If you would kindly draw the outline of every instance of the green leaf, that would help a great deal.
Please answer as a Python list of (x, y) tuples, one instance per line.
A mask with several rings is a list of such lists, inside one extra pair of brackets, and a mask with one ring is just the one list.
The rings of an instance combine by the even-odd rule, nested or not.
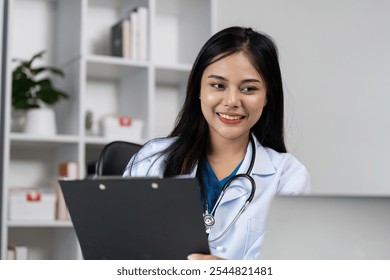
[(68, 98), (67, 94), (57, 89), (52, 86), (52, 82), (48, 79), (45, 79), (38, 82), (39, 89), (37, 92), (37, 98), (48, 104), (53, 104), (57, 102), (60, 98)]
[(31, 66), (36, 59), (42, 58), (45, 51), (41, 51), (33, 56), (30, 60), (12, 59), (19, 62), (19, 64), (14, 70), (12, 74), (12, 104), (14, 108), (22, 109), (26, 109), (39, 107), (39, 102), (41, 101), (48, 104), (54, 104), (61, 99), (69, 98), (68, 94), (54, 87), (50, 78), (47, 77), (37, 81), (37, 75), (49, 73), (57, 76), (64, 77), (64, 72), (59, 68), (48, 66), (42, 66), (34, 68)]
[(45, 50), (42, 51), (36, 54), (27, 62), (26, 61), (26, 66), (27, 68), (31, 68), (31, 66), (35, 59), (39, 58), (43, 58), (42, 57), (45, 52)]

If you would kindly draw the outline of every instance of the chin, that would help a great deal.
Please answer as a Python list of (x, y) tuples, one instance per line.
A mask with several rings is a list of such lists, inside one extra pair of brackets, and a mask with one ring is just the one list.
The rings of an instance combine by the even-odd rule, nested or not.
[(244, 138), (242, 137), (248, 138), (250, 133), (248, 131), (242, 132), (233, 132), (229, 131), (231, 132), (219, 132), (218, 135), (223, 138), (227, 140), (231, 140), (232, 141), (240, 139)]

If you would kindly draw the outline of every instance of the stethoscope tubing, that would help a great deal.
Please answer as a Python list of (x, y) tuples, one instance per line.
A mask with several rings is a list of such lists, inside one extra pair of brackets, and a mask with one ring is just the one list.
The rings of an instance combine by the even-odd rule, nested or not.
[(226, 182), (217, 201), (216, 201), (215, 205), (210, 213), (208, 213), (207, 195), (205, 186), (202, 183), (205, 205), (205, 213), (204, 215), (205, 225), (207, 229), (206, 232), (210, 233), (210, 229), (211, 229), (215, 222), (214, 216), (217, 209), (223, 197), (233, 181), (242, 178), (249, 180), (252, 188), (250, 193), (244, 204), (236, 215), (232, 221), (221, 234), (217, 237), (208, 241), (213, 242), (223, 237), (230, 229), (242, 214), (253, 199), (255, 194), (256, 188), (256, 184), (254, 180), (250, 175), (251, 174), (256, 157), (256, 149), (255, 142), (252, 135), (249, 141), (251, 141), (252, 151), (251, 161), (246, 173), (240, 174), (235, 175)]

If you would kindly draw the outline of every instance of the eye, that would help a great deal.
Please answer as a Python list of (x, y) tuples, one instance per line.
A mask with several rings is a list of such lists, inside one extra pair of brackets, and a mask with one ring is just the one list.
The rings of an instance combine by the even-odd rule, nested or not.
[(212, 83), (211, 86), (216, 89), (218, 90), (222, 90), (226, 88), (225, 87), (223, 84), (216, 83)]
[(257, 87), (251, 86), (248, 86), (241, 88), (241, 92), (246, 93), (250, 93), (257, 90)]

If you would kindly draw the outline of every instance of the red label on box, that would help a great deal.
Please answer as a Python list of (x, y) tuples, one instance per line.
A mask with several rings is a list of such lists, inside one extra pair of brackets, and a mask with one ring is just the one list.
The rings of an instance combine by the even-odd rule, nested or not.
[(26, 200), (30, 202), (37, 202), (41, 201), (41, 193), (38, 191), (30, 191), (26, 193)]
[(119, 117), (119, 122), (120, 126), (131, 126), (132, 122), (132, 119), (129, 117)]

